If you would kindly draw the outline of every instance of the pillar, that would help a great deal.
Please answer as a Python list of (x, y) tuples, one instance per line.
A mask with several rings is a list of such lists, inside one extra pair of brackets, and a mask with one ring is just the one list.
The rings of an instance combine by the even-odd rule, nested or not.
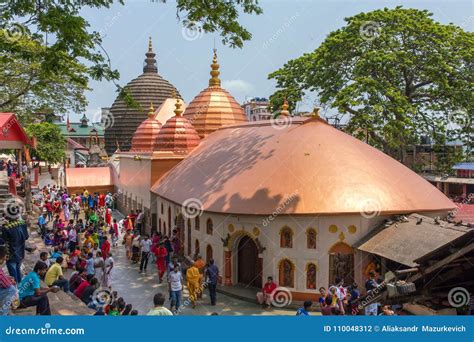
[(224, 253), (224, 277), (225, 275), (224, 281), (224, 285), (227, 286), (232, 286), (232, 251), (230, 250), (225, 250)]
[(449, 183), (445, 182), (447, 183), (444, 183), (444, 194), (447, 196), (449, 196)]

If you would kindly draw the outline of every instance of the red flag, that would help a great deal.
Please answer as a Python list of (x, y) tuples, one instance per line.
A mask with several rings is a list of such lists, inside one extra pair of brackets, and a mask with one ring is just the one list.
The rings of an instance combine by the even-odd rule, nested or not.
[(67, 115), (67, 119), (66, 123), (67, 131), (70, 131), (70, 125), (69, 116), (69, 112)]

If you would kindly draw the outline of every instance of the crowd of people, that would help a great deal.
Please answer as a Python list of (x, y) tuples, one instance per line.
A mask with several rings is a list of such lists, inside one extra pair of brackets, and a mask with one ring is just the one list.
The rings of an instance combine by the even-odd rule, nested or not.
[[(12, 220), (8, 225), (18, 227), (6, 231), (13, 237), (8, 237), (9, 242), (7, 246), (0, 248), (0, 262), (3, 254), (10, 276), (5, 275), (0, 268), (0, 302), (5, 307), (1, 314), (7, 314), (11, 308), (36, 307), (37, 314), (44, 315), (52, 314), (47, 293), (63, 291), (77, 297), (89, 307), (95, 310), (97, 315), (129, 315), (138, 314), (131, 304), (127, 304), (113, 289), (114, 260), (112, 256), (112, 250), (122, 244), (130, 263), (139, 265), (139, 273), (146, 272), (149, 264), (155, 264), (159, 283), (166, 281), (168, 285), (170, 307), (166, 310), (158, 310), (162, 314), (178, 314), (185, 303), (182, 298), (184, 284), (189, 288), (188, 304), (194, 309), (205, 288), (209, 289), (210, 305), (216, 305), (216, 289), (220, 272), (212, 259), (206, 264), (199, 255), (186, 267), (180, 263), (178, 257), (182, 257), (178, 230), (175, 229), (169, 237), (158, 232), (154, 232), (151, 237), (143, 233), (143, 211), (133, 211), (121, 221), (112, 218), (113, 194), (91, 193), (84, 189), (80, 194), (68, 194), (66, 190), (60, 187), (47, 185), (36, 195), (35, 202), (41, 212), (37, 220), (37, 231), (41, 236), (46, 247), (44, 251), (40, 251), (39, 258), (29, 273), (22, 278), (22, 267), (28, 234), (26, 223), (20, 220)], [(156, 305), (162, 300), (155, 296), (155, 308), (148, 314), (157, 315)], [(5, 218), (5, 227), (9, 218)]]
[[(167, 297), (162, 293), (158, 293), (153, 297), (154, 307), (148, 315), (168, 315), (179, 314), (185, 304), (195, 309), (205, 289), (209, 291), (210, 305), (216, 305), (216, 290), (219, 279), (219, 270), (212, 259), (206, 263), (198, 254), (193, 260), (185, 258), (182, 252), (179, 232), (176, 228), (169, 237), (154, 230), (151, 237), (143, 233), (144, 212), (134, 211), (118, 222), (111, 216), (115, 198), (111, 193), (90, 193), (84, 189), (80, 194), (68, 194), (64, 188), (49, 185), (40, 190), (36, 203), (42, 211), (37, 221), (37, 231), (41, 236), (47, 249), (39, 253), (39, 259), (28, 274), (22, 278), (22, 265), (27, 247), (25, 243), (29, 236), (26, 223), (20, 219), (2, 218), (3, 231), (1, 238), (8, 241), (7, 246), (0, 246), (0, 265), (6, 262), (10, 278), (0, 269), (0, 314), (7, 314), (11, 307), (36, 307), (37, 314), (46, 315), (52, 314), (47, 293), (62, 291), (74, 295), (90, 308), (95, 310), (97, 315), (133, 315), (139, 313), (113, 290), (114, 259), (111, 252), (122, 244), (130, 264), (137, 264), (140, 273), (146, 272), (150, 263), (156, 266), (158, 282), (166, 281), (168, 285), (169, 308), (163, 307)], [(324, 315), (394, 315), (391, 306), (371, 303), (361, 309), (359, 304), (361, 295), (358, 285), (354, 283), (346, 287), (342, 278), (336, 278), (335, 283), (328, 288), (320, 287), (319, 292), (318, 309)], [(272, 307), (278, 287), (271, 276), (256, 297), (264, 309)], [(376, 270), (370, 269), (364, 292), (369, 293), (379, 287)], [(297, 311), (296, 315), (308, 315), (317, 307), (308, 299)], [(183, 289), (186, 284), (190, 296), (183, 302)]]
[[(317, 306), (310, 300), (304, 301), (302, 306), (296, 311), (296, 315), (310, 315), (310, 312), (318, 308), (322, 315), (395, 315), (395, 312), (390, 305), (386, 304), (382, 305), (376, 301), (368, 300), (368, 304), (361, 306), (360, 300), (362, 295), (356, 282), (348, 286), (344, 286), (344, 278), (337, 277), (334, 284), (327, 289), (324, 287), (319, 287), (319, 297)], [(278, 287), (272, 277), (268, 277), (266, 282), (261, 290), (257, 294), (257, 301), (265, 309), (270, 308), (274, 303), (278, 294)], [(377, 274), (375, 270), (370, 270), (366, 273), (368, 278), (365, 284), (365, 292), (368, 297), (382, 286), (382, 282), (377, 278)]]

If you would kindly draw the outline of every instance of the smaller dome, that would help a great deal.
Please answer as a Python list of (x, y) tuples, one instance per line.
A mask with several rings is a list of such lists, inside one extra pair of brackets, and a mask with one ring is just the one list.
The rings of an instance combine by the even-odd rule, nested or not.
[(197, 132), (189, 120), (180, 115), (184, 112), (181, 108), (183, 102), (176, 98), (175, 108), (175, 116), (171, 117), (163, 126), (158, 134), (156, 146), (158, 151), (170, 151), (178, 153), (187, 153), (191, 151), (200, 144), (200, 138)]
[(151, 152), (157, 149), (156, 143), (156, 139), (159, 133), (162, 126), (160, 122), (154, 118), (154, 109), (152, 104), (151, 104), (148, 115), (148, 118), (139, 125), (132, 138), (131, 147), (130, 151), (135, 152)]

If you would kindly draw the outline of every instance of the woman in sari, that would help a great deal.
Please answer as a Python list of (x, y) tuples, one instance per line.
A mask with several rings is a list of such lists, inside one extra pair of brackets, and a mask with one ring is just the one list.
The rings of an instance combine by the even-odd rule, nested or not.
[(103, 286), (111, 288), (112, 278), (112, 271), (114, 267), (114, 261), (110, 252), (104, 264), (104, 281)]

